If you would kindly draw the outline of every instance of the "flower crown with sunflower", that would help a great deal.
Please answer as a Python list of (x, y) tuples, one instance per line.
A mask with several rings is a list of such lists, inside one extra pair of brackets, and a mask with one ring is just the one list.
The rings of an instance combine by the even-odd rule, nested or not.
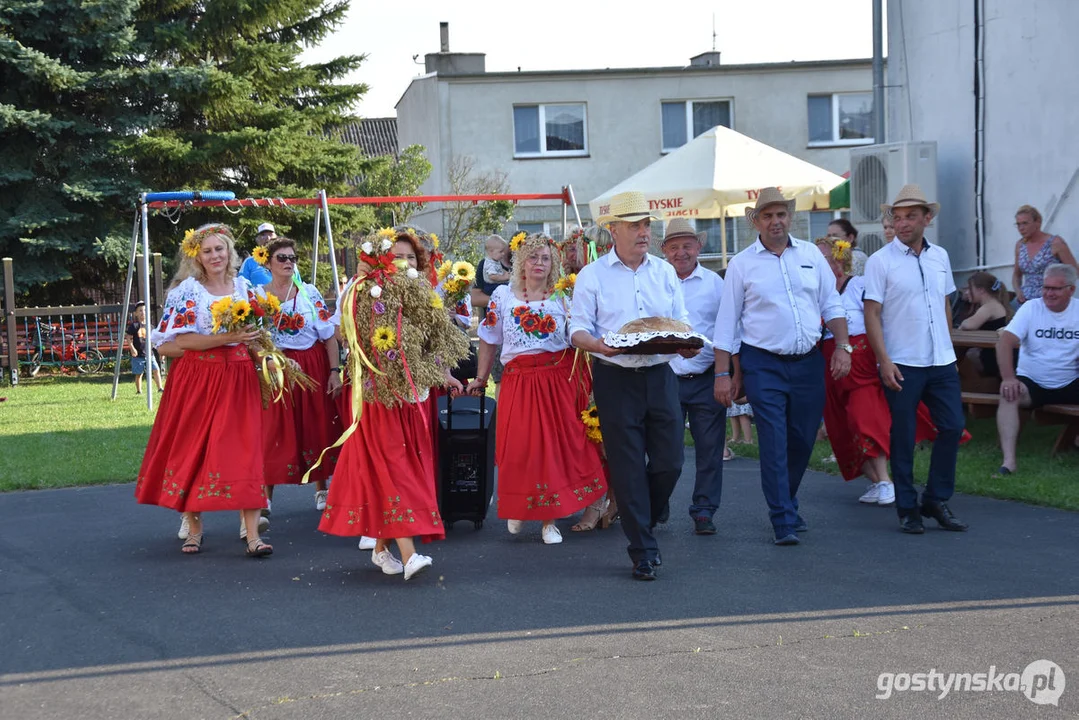
[(192, 258), (196, 257), (200, 251), (202, 241), (212, 235), (224, 235), (234, 242), (236, 241), (230, 228), (223, 224), (207, 224), (195, 229), (190, 229), (186, 231), (181, 245), (181, 248), (186, 256)]

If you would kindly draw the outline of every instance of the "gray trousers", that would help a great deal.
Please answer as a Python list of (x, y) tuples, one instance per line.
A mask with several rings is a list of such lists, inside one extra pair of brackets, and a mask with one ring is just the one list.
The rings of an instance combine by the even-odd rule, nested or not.
[(628, 369), (598, 361), (593, 365), (593, 389), (607, 456), (611, 487), (618, 505), (622, 528), (629, 543), (628, 552), (632, 561), (655, 560), (659, 549), (652, 531), (670, 496), (680, 475), (683, 462), (684, 426), (681, 416), (677, 379), (667, 363), (639, 369)]
[(689, 513), (692, 518), (714, 516), (720, 504), (723, 480), (723, 458), (726, 430), (726, 409), (714, 399), (714, 378), (712, 368), (705, 373), (689, 377), (678, 377), (682, 419), (688, 418), (695, 448), (696, 476)]

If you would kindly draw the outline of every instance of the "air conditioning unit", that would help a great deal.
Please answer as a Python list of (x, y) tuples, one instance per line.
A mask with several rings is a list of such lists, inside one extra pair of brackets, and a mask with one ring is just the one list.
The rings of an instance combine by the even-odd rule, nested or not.
[[(928, 199), (937, 199), (937, 155), (935, 142), (903, 142), (872, 145), (852, 149), (850, 156), (850, 186), (851, 222), (858, 230), (858, 246), (869, 255), (884, 245), (881, 204), (892, 202), (902, 187), (910, 183), (919, 184)], [(932, 225), (925, 233), (929, 242), (937, 242)]]

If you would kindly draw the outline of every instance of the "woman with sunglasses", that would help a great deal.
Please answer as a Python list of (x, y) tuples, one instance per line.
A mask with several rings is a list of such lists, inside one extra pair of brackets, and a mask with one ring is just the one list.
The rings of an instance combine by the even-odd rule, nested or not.
[[(312, 390), (294, 388), (279, 402), (271, 403), (263, 412), (263, 442), (266, 490), (269, 506), (272, 501), (274, 486), (281, 484), (299, 484), (324, 449), (333, 445), (342, 431), (332, 397), (341, 387), (338, 345), (325, 301), (314, 285), (301, 283), (296, 270), (297, 257), (294, 240), (279, 236), (268, 245), (271, 281), (262, 287), (280, 300), (280, 311), (273, 315), (273, 342), (309, 376), (319, 384)], [(336, 458), (335, 453), (326, 457), (310, 478), (316, 483), (315, 505), (318, 511), (326, 510), (327, 482), (332, 474)]]

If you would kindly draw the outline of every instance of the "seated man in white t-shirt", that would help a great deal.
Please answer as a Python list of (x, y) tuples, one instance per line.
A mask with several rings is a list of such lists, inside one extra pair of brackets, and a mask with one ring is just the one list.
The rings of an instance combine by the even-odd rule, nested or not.
[[(1003, 331), (995, 349), (1002, 379), (997, 417), (997, 423), (1003, 455), (1002, 464), (994, 477), (1009, 475), (1017, 469), (1016, 444), (1019, 428), (1019, 408), (1037, 408), (1047, 404), (1079, 404), (1079, 303), (1072, 302), (1077, 276), (1075, 268), (1065, 264), (1052, 264), (1044, 271), (1043, 296), (1024, 303)], [(1018, 368), (1013, 369), (1013, 353), (1016, 348), (1020, 350)]]

